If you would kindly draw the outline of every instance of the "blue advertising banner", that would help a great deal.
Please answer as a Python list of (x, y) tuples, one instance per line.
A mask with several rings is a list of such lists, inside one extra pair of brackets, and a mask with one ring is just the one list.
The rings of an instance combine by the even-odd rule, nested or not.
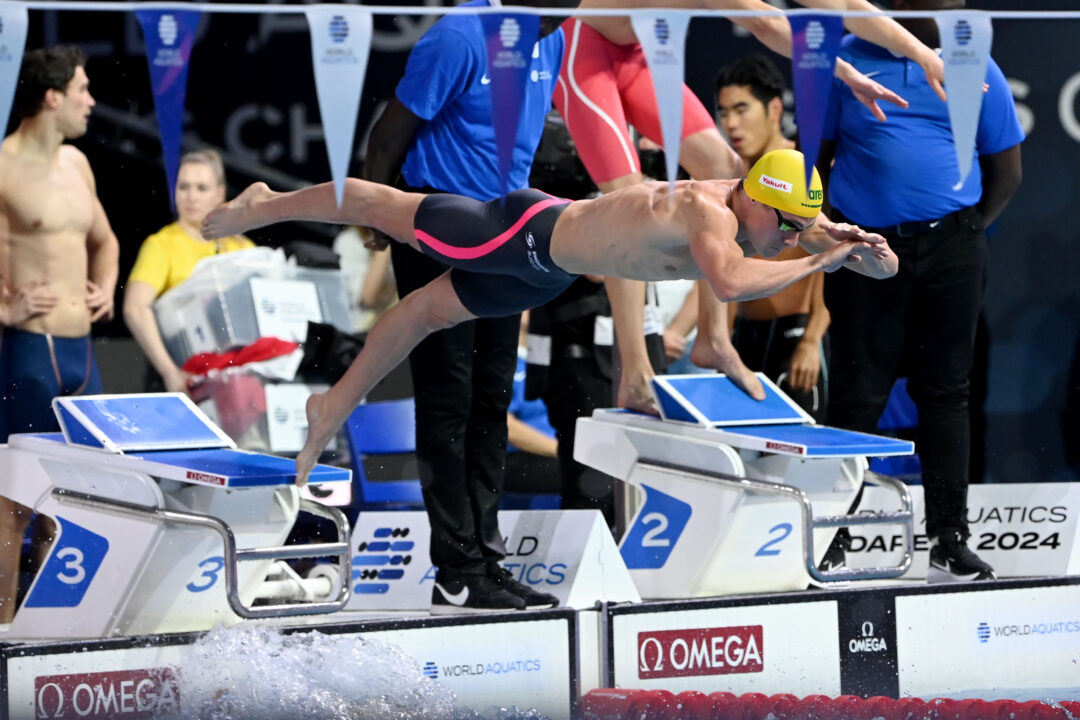
[(514, 190), (509, 185), (509, 179), (528, 77), (533, 49), (539, 39), (539, 17), (534, 15), (484, 14), (479, 17), (485, 34), (495, 136), (500, 182), (505, 191)]
[(841, 17), (810, 14), (794, 14), (788, 16), (792, 32), (792, 73), (797, 119), (801, 149), (805, 156), (807, 188), (809, 187), (812, 170), (818, 155), (826, 109), (828, 105), (836, 59), (843, 34), (843, 21)]
[(337, 204), (341, 207), (353, 143), (362, 90), (366, 72), (373, 30), (372, 14), (363, 8), (346, 5), (308, 6), (305, 11), (311, 36), (311, 44), (318, 100)]
[(26, 41), (28, 20), (27, 7), (11, 3), (0, 3), (0, 118), (4, 124), (0, 128), (6, 128), (17, 83)]
[(982, 104), (988, 59), (993, 37), (991, 19), (982, 13), (958, 11), (936, 14), (934, 18), (938, 26), (945, 72), (947, 103), (960, 174), (955, 189), (961, 188), (969, 173), (973, 162), (975, 141)]
[(139, 10), (135, 12), (143, 31), (167, 179), (170, 205), (175, 212), (175, 188), (179, 165), (188, 65), (196, 31), (201, 15), (198, 11), (175, 9), (162, 10)]

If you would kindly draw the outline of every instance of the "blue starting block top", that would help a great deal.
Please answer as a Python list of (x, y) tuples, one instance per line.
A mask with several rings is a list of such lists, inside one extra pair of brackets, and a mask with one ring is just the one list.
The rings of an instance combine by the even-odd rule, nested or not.
[(718, 429), (718, 433), (730, 444), (743, 448), (779, 454), (807, 457), (834, 457), (911, 455), (914, 451), (914, 444), (909, 441), (817, 425), (764, 425), (760, 426), (731, 426)]
[[(296, 476), (294, 459), (238, 450), (232, 439), (213, 423), (186, 395), (177, 392), (53, 398), (53, 407), (63, 432), (37, 435), (13, 436), (15, 446), (42, 440), (61, 442), (68, 446), (88, 448), (123, 457), (123, 463), (155, 477), (226, 488), (293, 484)], [(351, 470), (318, 464), (311, 472), (309, 483), (350, 482)]]
[(762, 373), (757, 373), (767, 394), (764, 401), (754, 400), (724, 375), (689, 375), (659, 376), (653, 379), (653, 391), (664, 420), (695, 424), (716, 430), (718, 440), (739, 448), (808, 458), (909, 455), (915, 451), (913, 442), (813, 424), (813, 418), (786, 395)]
[[(250, 487), (274, 485), (291, 485), (296, 481), (295, 461), (289, 458), (227, 448), (212, 449), (148, 451), (107, 457), (110, 465), (135, 470), (157, 478), (224, 488)], [(10, 437), (10, 445), (15, 448), (39, 452), (50, 444), (73, 447), (60, 432), (35, 434), (15, 434)], [(325, 483), (351, 481), (351, 469), (316, 464), (309, 476), (309, 484), (314, 485)]]
[(769, 424), (813, 423), (813, 418), (785, 394), (764, 374), (758, 373), (767, 397), (761, 401), (753, 399), (723, 374), (655, 376), (651, 386), (663, 419), (699, 424), (710, 427)]
[(219, 428), (183, 393), (144, 393), (138, 394), (59, 397), (53, 399), (53, 406), (65, 438), (69, 444), (96, 448), (116, 453), (156, 450), (235, 448), (235, 442)]

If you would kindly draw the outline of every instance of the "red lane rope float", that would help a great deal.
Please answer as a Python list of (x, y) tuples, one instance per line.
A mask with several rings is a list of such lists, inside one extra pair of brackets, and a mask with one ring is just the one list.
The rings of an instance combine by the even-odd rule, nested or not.
[(875, 720), (879, 718), (883, 720), (1080, 720), (1080, 701), (1055, 702), (936, 698), (931, 699), (874, 697), (810, 695), (802, 698), (789, 694), (748, 693), (738, 696), (728, 692), (703, 693), (696, 691), (686, 691), (676, 694), (663, 690), (607, 688), (590, 691), (582, 698), (580, 720)]

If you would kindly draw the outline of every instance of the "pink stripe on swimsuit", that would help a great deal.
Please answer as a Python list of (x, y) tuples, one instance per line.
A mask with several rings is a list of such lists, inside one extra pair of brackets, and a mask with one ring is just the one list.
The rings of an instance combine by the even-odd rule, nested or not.
[(459, 247), (447, 244), (420, 229), (415, 230), (416, 239), (446, 257), (461, 260), (475, 259), (491, 253), (509, 240), (535, 215), (552, 206), (568, 204), (568, 200), (556, 198), (550, 198), (530, 206), (514, 224), (513, 226), (494, 238), (474, 247)]

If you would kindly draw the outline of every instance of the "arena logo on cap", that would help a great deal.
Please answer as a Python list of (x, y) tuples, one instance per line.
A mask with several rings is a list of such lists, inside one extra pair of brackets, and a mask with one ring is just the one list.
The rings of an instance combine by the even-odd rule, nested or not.
[(638, 678), (645, 679), (732, 674), (759, 673), (764, 671), (763, 627), (755, 625), (642, 632), (638, 634)]
[(791, 194), (793, 191), (793, 187), (792, 183), (772, 177), (763, 173), (759, 179), (759, 183), (763, 186)]

